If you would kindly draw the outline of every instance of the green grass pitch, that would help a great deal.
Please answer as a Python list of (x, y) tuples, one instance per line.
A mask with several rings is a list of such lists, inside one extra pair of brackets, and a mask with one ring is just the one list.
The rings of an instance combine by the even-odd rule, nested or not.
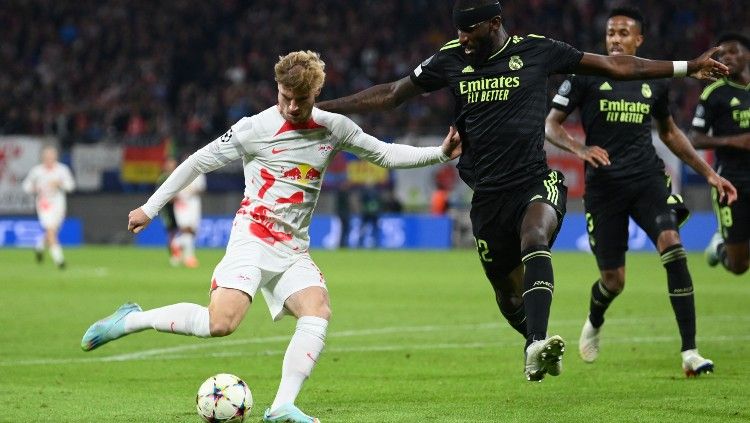
[[(298, 399), (298, 406), (326, 422), (736, 422), (750, 422), (750, 280), (708, 267), (697, 253), (688, 257), (696, 289), (699, 349), (716, 363), (716, 373), (687, 380), (680, 369), (679, 337), (666, 292), (666, 276), (656, 253), (628, 255), (628, 286), (609, 311), (603, 333), (602, 353), (595, 364), (584, 364), (577, 356), (577, 337), (587, 312), (590, 285), (597, 276), (592, 256), (581, 253), (553, 252), (556, 286), (549, 331), (563, 336), (568, 342), (563, 375), (536, 384), (524, 381), (522, 339), (501, 319), (475, 252), (315, 251), (312, 255), (326, 276), (332, 299), (333, 317), (323, 357)], [(37, 266), (29, 250), (0, 249), (2, 292), (0, 312), (0, 422), (198, 422), (194, 397), (200, 383), (213, 373), (228, 372), (244, 378), (251, 386), (256, 404), (248, 421), (258, 422), (275, 394), (284, 350), (295, 325), (292, 318), (273, 324), (261, 299), (254, 304), (237, 333), (225, 338), (204, 340), (150, 331), (129, 336), (87, 354), (79, 350), (80, 337), (90, 324), (129, 299), (149, 308), (184, 301), (205, 304), (211, 271), (223, 252), (218, 250), (199, 250), (200, 269), (170, 269), (165, 251), (114, 247), (67, 249), (68, 270), (58, 272), (49, 261)]]

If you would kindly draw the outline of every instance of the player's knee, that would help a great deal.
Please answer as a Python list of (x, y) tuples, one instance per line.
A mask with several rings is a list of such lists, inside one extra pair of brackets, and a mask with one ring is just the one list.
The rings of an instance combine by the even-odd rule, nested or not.
[(602, 282), (607, 290), (616, 294), (620, 294), (624, 290), (625, 282), (624, 275), (620, 272), (616, 270), (612, 271), (602, 271)]
[(212, 337), (222, 337), (227, 336), (233, 333), (237, 329), (237, 324), (234, 324), (231, 320), (227, 319), (211, 319), (209, 327), (210, 333)]
[(546, 246), (548, 243), (548, 231), (544, 227), (540, 226), (526, 227), (521, 236), (522, 251), (532, 246)]
[(681, 244), (681, 240), (679, 234), (676, 230), (663, 230), (659, 235), (657, 242), (657, 247), (659, 251), (663, 251), (666, 249), (675, 245)]
[(330, 306), (326, 303), (317, 306), (311, 309), (308, 315), (318, 317), (330, 321), (332, 313)]

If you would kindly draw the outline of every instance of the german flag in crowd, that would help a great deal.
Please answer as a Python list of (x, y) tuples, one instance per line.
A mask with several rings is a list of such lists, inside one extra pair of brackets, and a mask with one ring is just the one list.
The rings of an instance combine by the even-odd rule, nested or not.
[(121, 180), (126, 183), (131, 183), (136, 184), (147, 183), (151, 184), (156, 183), (158, 178), (162, 171), (162, 164), (165, 159), (171, 152), (172, 141), (169, 136), (160, 140), (158, 144), (149, 146), (142, 146), (126, 145), (123, 151), (123, 158), (121, 170)]

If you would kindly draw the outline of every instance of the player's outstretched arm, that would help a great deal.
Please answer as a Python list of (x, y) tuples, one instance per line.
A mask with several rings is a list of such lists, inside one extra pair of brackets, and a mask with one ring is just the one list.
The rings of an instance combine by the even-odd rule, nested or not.
[(396, 81), (374, 86), (355, 94), (333, 100), (323, 101), (316, 104), (316, 107), (331, 112), (344, 114), (349, 113), (390, 110), (396, 107), (408, 99), (423, 93), (423, 90), (413, 83), (410, 77), (408, 76)]
[(729, 204), (733, 203), (737, 197), (737, 192), (735, 187), (727, 180), (716, 173), (697, 153), (684, 133), (675, 123), (672, 116), (661, 119), (656, 119), (659, 136), (666, 146), (679, 158), (697, 172), (705, 177), (708, 183), (712, 186), (716, 188), (719, 195), (719, 199)]
[(342, 148), (356, 155), (361, 158), (384, 168), (412, 168), (447, 162), (461, 154), (461, 140), (455, 128), (451, 127), (440, 146), (420, 147), (402, 144), (384, 142), (364, 132), (353, 122), (346, 117), (347, 133), (343, 138)]
[(698, 79), (713, 81), (728, 74), (728, 67), (710, 57), (719, 49), (714, 47), (695, 59), (688, 61), (670, 61), (645, 59), (635, 56), (623, 55), (607, 56), (589, 53), (585, 53), (575, 70), (577, 74), (599, 75), (621, 80), (648, 79), (689, 76)]
[(145, 204), (130, 213), (128, 229), (136, 233), (145, 227), (158, 213), (163, 207), (202, 173), (207, 173), (224, 166), (240, 157), (239, 149), (235, 145), (237, 141), (231, 129), (226, 134), (210, 143), (194, 153), (178, 166), (154, 193)]
[(574, 154), (579, 158), (595, 168), (602, 166), (610, 165), (608, 154), (606, 150), (598, 146), (588, 146), (575, 140), (565, 129), (562, 124), (569, 115), (563, 111), (552, 108), (545, 121), (545, 136), (547, 140), (554, 145), (564, 150)]
[(698, 131), (692, 130), (690, 133), (690, 140), (693, 146), (697, 149), (712, 149), (722, 147), (730, 147), (747, 150), (750, 150), (750, 133), (741, 134), (729, 136), (713, 136), (702, 133)]

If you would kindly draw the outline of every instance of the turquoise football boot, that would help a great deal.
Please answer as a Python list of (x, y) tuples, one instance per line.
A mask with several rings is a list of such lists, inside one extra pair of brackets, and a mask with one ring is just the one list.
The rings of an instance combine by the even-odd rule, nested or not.
[(320, 423), (320, 420), (314, 417), (309, 416), (304, 413), (292, 403), (288, 403), (281, 406), (272, 413), (271, 414), (270, 409), (266, 409), (263, 419), (263, 422), (270, 423), (276, 422), (277, 423)]
[(133, 303), (126, 303), (119, 307), (114, 313), (107, 317), (98, 321), (89, 327), (82, 339), (81, 344), (82, 351), (90, 351), (99, 347), (111, 341), (126, 335), (124, 327), (124, 317), (133, 312), (138, 312), (142, 311), (141, 307), (137, 304)]

